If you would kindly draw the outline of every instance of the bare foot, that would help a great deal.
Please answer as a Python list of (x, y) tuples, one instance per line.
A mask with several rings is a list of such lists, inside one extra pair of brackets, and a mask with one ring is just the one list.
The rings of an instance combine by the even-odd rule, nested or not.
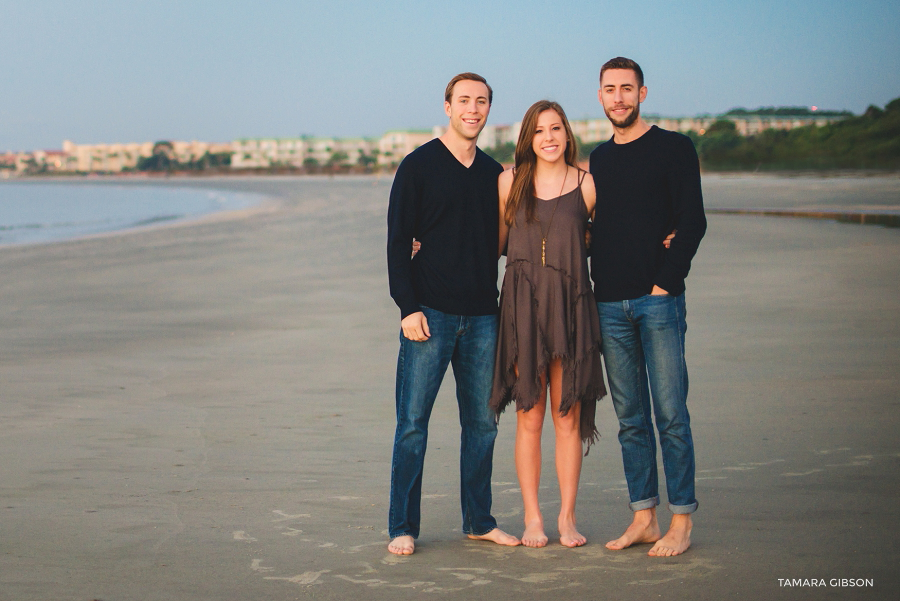
[(527, 547), (538, 548), (546, 546), (548, 539), (543, 527), (543, 521), (539, 518), (526, 523), (525, 530), (522, 537), (522, 544)]
[(571, 548), (583, 546), (587, 543), (587, 539), (579, 533), (574, 522), (570, 522), (566, 521), (564, 524), (562, 521), (559, 523), (560, 543), (564, 546)]
[(471, 534), (467, 535), (469, 539), (476, 540), (483, 540), (506, 546), (517, 546), (521, 544), (520, 540), (514, 536), (508, 534), (498, 528), (496, 528), (483, 535), (475, 535)]
[(656, 516), (655, 508), (651, 509), (635, 511), (633, 521), (628, 527), (623, 535), (617, 539), (608, 542), (605, 546), (611, 550), (621, 550), (629, 547), (634, 544), (650, 543), (654, 543), (660, 539), (661, 535)]
[(401, 535), (391, 540), (388, 546), (388, 550), (392, 553), (398, 555), (412, 555), (415, 549), (415, 541), (413, 537), (408, 535)]
[(675, 514), (672, 518), (670, 528), (664, 537), (658, 540), (648, 553), (649, 556), (662, 557), (666, 557), (679, 555), (683, 553), (689, 548), (691, 543), (690, 538), (692, 527), (692, 520), (690, 514)]

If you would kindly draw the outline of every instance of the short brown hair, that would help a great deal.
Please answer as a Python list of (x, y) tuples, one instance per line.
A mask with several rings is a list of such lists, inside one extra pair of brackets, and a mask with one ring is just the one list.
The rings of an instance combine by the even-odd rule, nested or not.
[(616, 57), (608, 61), (601, 67), (600, 74), (600, 80), (602, 83), (602, 78), (605, 71), (612, 69), (625, 69), (634, 71), (638, 81), (638, 86), (639, 88), (644, 86), (644, 76), (641, 68), (634, 60), (623, 57)]
[(485, 78), (477, 74), (470, 72), (464, 72), (466, 73), (461, 73), (452, 78), (448, 84), (445, 91), (445, 101), (451, 103), (454, 86), (460, 81), (469, 80), (482, 83), (488, 88), (488, 98), (489, 104), (492, 104), (492, 96), (493, 94), (491, 86), (487, 82)]

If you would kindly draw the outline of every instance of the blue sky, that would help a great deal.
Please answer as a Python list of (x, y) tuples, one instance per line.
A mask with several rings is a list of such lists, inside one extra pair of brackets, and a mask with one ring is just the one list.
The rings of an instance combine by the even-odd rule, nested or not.
[(870, 104), (882, 106), (900, 94), (900, 4), (895, 0), (755, 2), (706, 1), (614, 3), (603, 0), (424, 2), (396, 0), (266, 1), (0, 0), (0, 151), (59, 148), (63, 139), (84, 143), (194, 139), (224, 142), (240, 137), (315, 135), (378, 136), (390, 129), (427, 128), (445, 121), (441, 96), (447, 81), (459, 71), (475, 71), (485, 76), (496, 91), (490, 123), (516, 122), (533, 101), (546, 97), (559, 101), (571, 118), (603, 116), (596, 99), (598, 69), (605, 60), (619, 54), (633, 58), (643, 66), (649, 90), (644, 112), (673, 116), (718, 113), (739, 106), (805, 105), (862, 112)]

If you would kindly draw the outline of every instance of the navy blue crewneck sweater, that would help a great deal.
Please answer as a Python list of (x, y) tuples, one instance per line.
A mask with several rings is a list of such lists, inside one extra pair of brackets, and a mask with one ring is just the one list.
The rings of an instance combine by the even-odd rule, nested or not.
[[(673, 296), (682, 295), (693, 257), (706, 230), (698, 158), (692, 142), (687, 136), (653, 126), (645, 134), (630, 143), (617, 144), (611, 139), (597, 147), (590, 155), (590, 168), (597, 190), (597, 206), (592, 230), (591, 271), (596, 301), (601, 302), (631, 300), (650, 293), (655, 283)], [(674, 228), (678, 231), (668, 250), (663, 247), (662, 241)]]
[[(401, 310), (401, 319), (425, 306), (450, 314), (471, 316), (495, 314), (497, 310), (498, 177), (503, 167), (479, 149), (471, 166), (465, 168), (439, 139), (434, 139), (409, 154), (400, 164), (392, 186), (388, 211), (388, 271), (391, 296)], [(413, 237), (422, 242), (422, 248), (411, 261), (410, 256)]]

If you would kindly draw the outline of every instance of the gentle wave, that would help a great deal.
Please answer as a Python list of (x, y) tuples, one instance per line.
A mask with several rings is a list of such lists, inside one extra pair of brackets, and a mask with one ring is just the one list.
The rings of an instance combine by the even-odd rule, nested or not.
[(263, 199), (257, 194), (197, 188), (185, 188), (162, 186), (134, 186), (115, 184), (17, 182), (0, 184), (0, 245), (46, 243), (97, 234), (175, 222), (225, 210), (241, 209), (256, 205)]
[(29, 230), (52, 229), (57, 228), (86, 227), (96, 226), (110, 223), (110, 220), (101, 220), (97, 221), (73, 222), (41, 223), (28, 223), (13, 225), (4, 225), (0, 224), (0, 232), (4, 231)]
[(135, 222), (131, 227), (141, 227), (169, 221), (173, 221), (185, 218), (185, 215), (181, 214), (174, 215), (168, 215), (153, 217), (139, 221)]

